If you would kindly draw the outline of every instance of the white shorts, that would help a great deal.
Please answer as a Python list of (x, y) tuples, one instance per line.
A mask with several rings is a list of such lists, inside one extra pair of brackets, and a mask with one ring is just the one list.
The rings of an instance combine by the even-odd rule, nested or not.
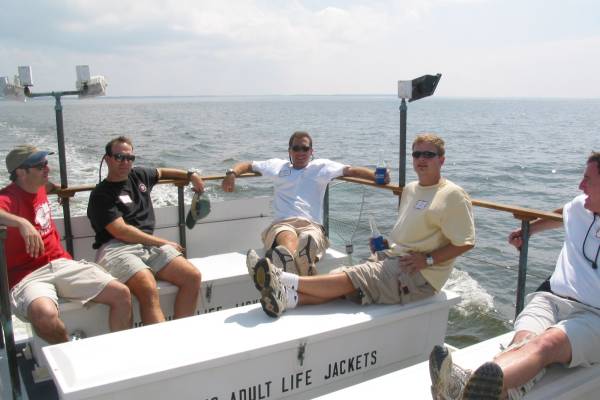
[(537, 336), (550, 328), (556, 328), (562, 330), (567, 336), (571, 345), (572, 357), (569, 367), (586, 366), (600, 362), (600, 310), (587, 305), (560, 297), (549, 292), (535, 292), (527, 296), (528, 304), (519, 315), (515, 321), (514, 326), (516, 331), (524, 330), (534, 332)]

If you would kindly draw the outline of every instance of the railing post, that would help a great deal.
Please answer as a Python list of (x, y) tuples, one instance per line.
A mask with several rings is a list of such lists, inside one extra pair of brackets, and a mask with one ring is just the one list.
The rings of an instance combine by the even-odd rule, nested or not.
[(521, 222), (522, 241), (522, 245), (520, 249), (519, 260), (519, 267), (516, 300), (515, 319), (522, 310), (524, 306), (525, 289), (527, 268), (528, 248), (530, 225), (530, 221), (524, 218)]
[(323, 224), (325, 231), (326, 238), (327, 237), (329, 237), (329, 184), (325, 192), (323, 206)]
[[(55, 112), (57, 131), (57, 139), (58, 147), (60, 179), (61, 183), (61, 189), (64, 189), (68, 187), (68, 180), (65, 147), (64, 130), (61, 99), (62, 93), (53, 93), (55, 100)], [(70, 200), (67, 196), (61, 199), (63, 211), (63, 215), (65, 239), (67, 250), (73, 257), (77, 257), (74, 253), (73, 238), (71, 223), (70, 206)]]
[(178, 195), (178, 218), (179, 238), (181, 246), (184, 248), (184, 257), (187, 257), (186, 239), (185, 220), (185, 209), (184, 190), (184, 186), (180, 185), (177, 185)]
[(11, 309), (9, 298), (8, 274), (4, 248), (6, 236), (6, 228), (2, 226), (0, 229), (0, 298), (2, 329), (11, 381), (13, 400), (21, 399), (21, 387), (18, 369), (12, 322)]
[[(406, 181), (406, 156), (407, 124), (407, 109), (406, 100), (403, 98), (401, 102), (400, 109), (400, 127), (399, 160), (399, 179), (398, 183), (399, 187), (404, 188)], [(398, 196), (398, 204), (400, 204), (401, 196)]]

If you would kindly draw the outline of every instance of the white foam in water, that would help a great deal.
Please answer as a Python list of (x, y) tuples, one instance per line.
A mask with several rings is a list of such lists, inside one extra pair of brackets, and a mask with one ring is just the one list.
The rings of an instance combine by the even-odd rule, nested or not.
[(493, 296), (491, 295), (475, 280), (466, 272), (455, 268), (452, 272), (450, 277), (444, 288), (459, 294), (461, 297), (461, 302), (457, 305), (456, 310), (464, 316), (468, 314), (470, 310), (476, 309), (480, 312), (491, 312), (494, 308)]

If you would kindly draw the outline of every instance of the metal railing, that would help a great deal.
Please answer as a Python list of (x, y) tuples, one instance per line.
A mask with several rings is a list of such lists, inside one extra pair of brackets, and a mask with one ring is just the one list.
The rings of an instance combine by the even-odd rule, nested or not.
[[(473, 206), (511, 213), (516, 218), (520, 220), (523, 233), (523, 244), (520, 251), (515, 316), (522, 310), (524, 301), (526, 280), (530, 222), (538, 218), (558, 221), (562, 221), (562, 215), (553, 212), (549, 212), (473, 199), (472, 202)], [(9, 298), (8, 276), (4, 250), (4, 242), (6, 238), (6, 228), (0, 225), (0, 297), (2, 309), (2, 329), (4, 340), (0, 345), (5, 346), (11, 375), (11, 380), (14, 399), (21, 399), (21, 388), (18, 373)], [(184, 188), (190, 183), (188, 179), (177, 180), (173, 179), (162, 179), (157, 184), (172, 184), (176, 186), (178, 191), (178, 217), (179, 239), (182, 246), (186, 247)], [(400, 196), (402, 192), (402, 187), (390, 184), (378, 185), (371, 181), (359, 178), (341, 177), (337, 179), (347, 182), (375, 187), (379, 189), (391, 191), (395, 195)], [(72, 197), (79, 192), (91, 191), (96, 185), (83, 185), (58, 189), (56, 194), (64, 200)], [(324, 208), (324, 222), (326, 231), (329, 232), (329, 189), (325, 195)], [(224, 175), (216, 175), (212, 176), (202, 176), (203, 180), (208, 181), (225, 179)], [(64, 218), (65, 232), (71, 232), (70, 218)], [(243, 178), (256, 177), (261, 175), (256, 173), (248, 173), (239, 176)], [(64, 239), (72, 246), (73, 237), (65, 235)]]

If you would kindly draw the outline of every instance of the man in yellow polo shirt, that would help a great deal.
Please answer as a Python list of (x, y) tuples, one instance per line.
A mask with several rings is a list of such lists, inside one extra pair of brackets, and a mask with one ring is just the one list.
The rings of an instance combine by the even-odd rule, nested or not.
[(382, 304), (404, 304), (431, 296), (440, 291), (450, 275), (455, 258), (474, 247), (475, 235), (471, 201), (467, 193), (460, 187), (440, 175), (445, 159), (445, 145), (441, 138), (433, 134), (421, 134), (416, 137), (412, 145), (413, 166), (419, 181), (410, 183), (403, 189), (398, 219), (390, 235), (391, 245), (387, 251), (377, 253), (377, 258), (355, 266), (341, 267), (326, 275), (302, 277), (281, 271), (266, 258), (259, 259), (251, 249), (248, 255), (248, 268), (256, 287), (261, 293), (261, 303), (264, 311), (271, 317), (278, 317), (287, 309), (304, 304), (320, 304), (345, 296), (363, 304), (377, 303)]

